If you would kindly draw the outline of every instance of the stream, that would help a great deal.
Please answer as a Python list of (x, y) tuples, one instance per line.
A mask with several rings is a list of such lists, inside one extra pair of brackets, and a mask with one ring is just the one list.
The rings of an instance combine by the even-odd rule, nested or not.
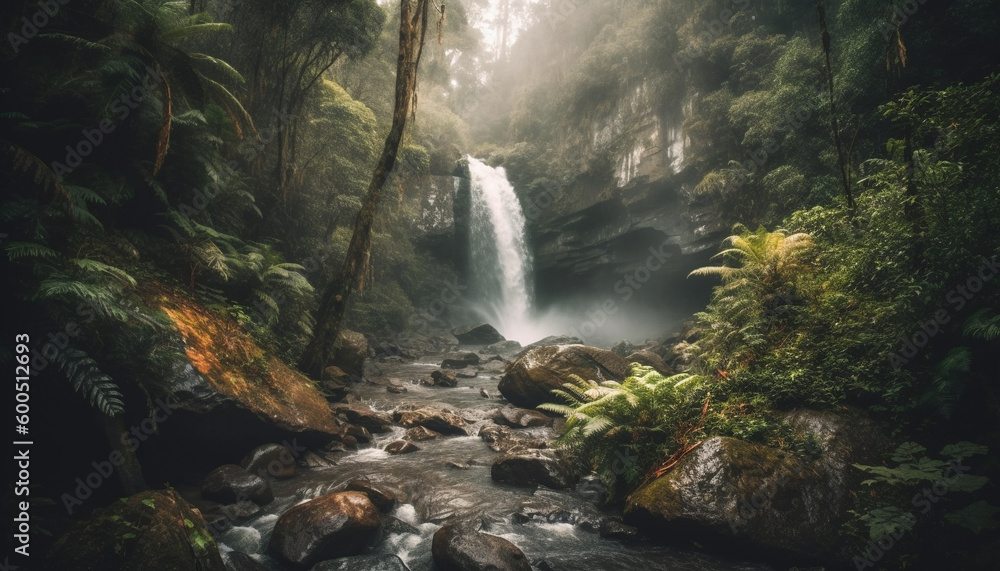
[[(625, 542), (600, 538), (596, 528), (604, 514), (597, 507), (592, 484), (588, 491), (586, 480), (575, 490), (560, 491), (514, 487), (493, 483), (489, 468), (498, 454), (477, 436), (448, 436), (417, 443), (421, 450), (410, 454), (390, 455), (381, 449), (388, 443), (401, 438), (406, 430), (395, 425), (390, 433), (376, 434), (371, 443), (340, 454), (335, 467), (299, 469), (293, 478), (271, 482), (276, 498), (258, 515), (242, 525), (231, 528), (217, 536), (223, 553), (235, 550), (250, 554), (270, 570), (290, 569), (269, 555), (266, 547), (279, 516), (293, 505), (339, 490), (352, 480), (363, 479), (395, 493), (400, 501), (384, 521), (385, 533), (369, 553), (398, 555), (412, 571), (432, 571), (431, 537), (445, 523), (472, 521), (479, 530), (505, 538), (523, 550), (536, 569), (622, 571), (651, 570), (763, 570), (771, 568), (644, 542)], [(378, 363), (383, 378), (405, 385), (407, 393), (388, 394), (385, 386), (366, 382), (352, 386), (353, 397), (377, 410), (389, 412), (405, 404), (451, 409), (470, 422), (469, 433), (475, 435), (483, 424), (490, 423), (489, 412), (506, 404), (497, 394), (498, 374), (483, 372), (474, 379), (460, 379), (458, 388), (424, 387), (415, 381), (440, 367), (438, 363)], [(547, 439), (555, 438), (553, 428), (520, 429), (520, 433)], [(483, 398), (479, 389), (486, 389), (492, 398)], [(460, 468), (448, 465), (449, 461), (460, 464)]]

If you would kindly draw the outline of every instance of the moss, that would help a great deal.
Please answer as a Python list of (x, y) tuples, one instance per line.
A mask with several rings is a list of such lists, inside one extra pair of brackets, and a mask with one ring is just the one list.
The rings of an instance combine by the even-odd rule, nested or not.
[(121, 500), (104, 509), (97, 510), (91, 519), (78, 523), (54, 545), (47, 561), (47, 567), (53, 569), (96, 570), (185, 569), (196, 571), (224, 571), (225, 567), (216, 543), (199, 511), (189, 504), (174, 490), (144, 492)]
[(192, 365), (207, 381), (218, 392), (232, 397), (257, 414), (273, 419), (285, 419), (290, 428), (308, 428), (333, 433), (338, 432), (326, 400), (307, 377), (293, 370), (280, 360), (264, 351), (242, 330), (237, 322), (227, 316), (215, 313), (177, 292), (161, 291), (155, 301), (183, 337), (186, 354)]

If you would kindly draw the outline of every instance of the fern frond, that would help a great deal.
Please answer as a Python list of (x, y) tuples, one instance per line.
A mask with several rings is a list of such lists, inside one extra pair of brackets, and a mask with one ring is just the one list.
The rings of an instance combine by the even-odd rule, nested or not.
[(29, 242), (10, 242), (4, 247), (8, 257), (11, 261), (27, 257), (38, 258), (58, 258), (58, 252), (40, 244)]
[(82, 351), (71, 348), (65, 348), (54, 360), (57, 364), (61, 368), (76, 391), (86, 398), (91, 405), (97, 408), (106, 415), (114, 417), (124, 412), (124, 399), (118, 387), (111, 378), (100, 370), (95, 361)]
[(1000, 339), (1000, 314), (990, 316), (994, 312), (986, 307), (977, 311), (968, 318), (963, 328), (963, 334), (968, 337), (984, 340), (990, 342)]

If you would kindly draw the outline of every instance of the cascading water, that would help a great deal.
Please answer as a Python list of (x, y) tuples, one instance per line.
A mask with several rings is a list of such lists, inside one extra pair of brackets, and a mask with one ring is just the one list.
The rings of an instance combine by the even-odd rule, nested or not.
[(520, 340), (534, 333), (531, 321), (532, 306), (531, 255), (526, 242), (525, 232), (526, 220), (517, 197), (502, 167), (493, 168), (470, 156), (468, 160), (471, 183), (469, 234), (470, 238), (470, 281), (478, 310), (484, 319), (495, 327), (507, 338)]

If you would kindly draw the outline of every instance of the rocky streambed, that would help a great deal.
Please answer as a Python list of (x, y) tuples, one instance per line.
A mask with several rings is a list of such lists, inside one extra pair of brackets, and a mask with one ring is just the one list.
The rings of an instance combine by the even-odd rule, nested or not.
[[(576, 471), (548, 445), (557, 435), (552, 419), (533, 411), (511, 407), (496, 391), (504, 367), (483, 362), (458, 369), (441, 369), (441, 361), (408, 362), (369, 363), (367, 381), (350, 387), (352, 403), (335, 405), (343, 419), (365, 428), (356, 450), (333, 445), (328, 452), (308, 452), (293, 476), (269, 481), (275, 498), (250, 517), (230, 519), (228, 528), (216, 533), (224, 559), (231, 568), (299, 569), (405, 569), (427, 571), (438, 569), (487, 569), (492, 562), (496, 569), (579, 570), (690, 569), (695, 570), (768, 569), (687, 549), (666, 547), (641, 539), (635, 529), (621, 523), (619, 514), (598, 509), (599, 484)], [(380, 527), (347, 543), (364, 551), (359, 555), (327, 551), (341, 556), (324, 563), (307, 558), (291, 562), (274, 541), (292, 510), (349, 489), (381, 499)], [(307, 534), (309, 516), (298, 514), (303, 520), (293, 536)], [(296, 558), (295, 549), (308, 550), (309, 542), (302, 542), (289, 553)], [(430, 383), (436, 370), (445, 383)], [(474, 373), (476, 377), (453, 377), (455, 372)], [(329, 514), (352, 511), (331, 508)]]
[(455, 337), (443, 338), (442, 347), (399, 348), (376, 343), (370, 352), (361, 338), (347, 371), (332, 366), (318, 386), (329, 400), (328, 435), (323, 445), (292, 432), (287, 439), (255, 446), (238, 461), (212, 468), (197, 486), (146, 493), (97, 512), (58, 542), (50, 561), (71, 569), (86, 552), (125, 560), (124, 568), (158, 568), (161, 561), (182, 561), (181, 567), (208, 569), (476, 571), (783, 569), (850, 558), (839, 550), (838, 531), (850, 507), (850, 491), (858, 486), (850, 463), (876, 458), (885, 441), (866, 419), (846, 412), (792, 411), (784, 420), (816, 445), (811, 459), (730, 438), (708, 438), (669, 472), (637, 490), (619, 512), (601, 505), (604, 486), (567, 453), (552, 446), (562, 422), (534, 409), (571, 374), (621, 380), (633, 361), (669, 374), (688, 368), (687, 341), (679, 336), (667, 343), (643, 348), (622, 343), (610, 350), (582, 345), (570, 338), (552, 338), (526, 349), (506, 340), (487, 346), (458, 346)]

